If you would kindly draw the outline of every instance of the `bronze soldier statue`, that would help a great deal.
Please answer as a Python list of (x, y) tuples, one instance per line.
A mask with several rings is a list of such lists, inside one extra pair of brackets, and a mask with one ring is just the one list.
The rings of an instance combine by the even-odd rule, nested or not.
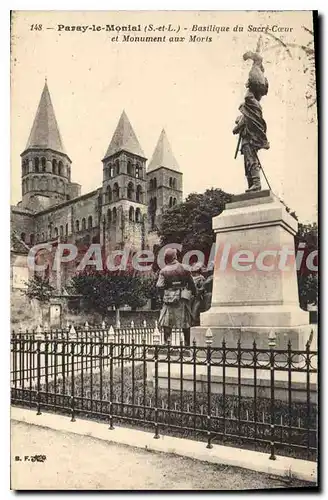
[(257, 152), (261, 149), (269, 149), (269, 143), (266, 136), (267, 127), (262, 112), (260, 101), (263, 96), (267, 95), (268, 91), (268, 81), (264, 74), (264, 68), (262, 63), (263, 57), (259, 54), (260, 46), (260, 40), (259, 40), (256, 52), (246, 52), (243, 57), (245, 61), (251, 59), (253, 62), (246, 85), (247, 91), (244, 101), (239, 108), (241, 114), (236, 120), (236, 125), (233, 130), (233, 134), (239, 134), (239, 139), (236, 154), (237, 156), (239, 145), (241, 153), (244, 157), (245, 174), (247, 179), (248, 187), (247, 191), (261, 191), (261, 186), (260, 173), (261, 165), (258, 158)]

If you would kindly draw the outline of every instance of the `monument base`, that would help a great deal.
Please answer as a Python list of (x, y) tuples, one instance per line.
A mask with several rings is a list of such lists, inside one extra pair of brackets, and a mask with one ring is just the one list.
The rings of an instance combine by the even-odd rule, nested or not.
[(251, 347), (255, 339), (258, 348), (268, 348), (268, 336), (273, 331), (276, 337), (276, 348), (286, 349), (290, 340), (293, 350), (304, 350), (311, 333), (308, 314), (299, 307), (294, 240), (298, 227), (297, 221), (289, 214), (281, 201), (270, 191), (255, 192), (235, 196), (219, 216), (213, 218), (213, 228), (216, 234), (216, 253), (214, 265), (212, 300), (211, 308), (200, 315), (200, 326), (191, 328), (191, 340), (195, 339), (198, 344), (204, 345), (206, 330), (210, 327), (213, 334), (213, 347), (220, 347), (224, 338), (228, 347), (236, 347), (237, 341), (241, 341), (242, 347)]
[[(255, 327), (249, 326), (245, 327), (241, 326), (237, 327), (221, 326), (210, 326), (213, 336), (212, 347), (221, 347), (224, 339), (227, 348), (236, 348), (239, 339), (243, 348), (252, 348), (254, 340), (258, 349), (268, 349), (268, 338), (272, 331), (274, 331), (276, 339), (275, 349), (286, 349), (290, 340), (292, 350), (304, 350), (311, 335), (311, 325), (304, 325), (295, 327)], [(205, 338), (206, 332), (209, 326), (201, 326), (197, 327), (193, 327), (191, 333), (191, 341), (195, 340), (197, 345), (205, 345)]]

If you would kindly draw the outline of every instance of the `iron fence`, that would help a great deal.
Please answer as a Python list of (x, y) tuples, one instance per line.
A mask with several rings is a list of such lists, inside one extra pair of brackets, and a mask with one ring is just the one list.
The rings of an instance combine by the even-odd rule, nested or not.
[(192, 346), (162, 344), (160, 334), (156, 328), (148, 342), (150, 331), (140, 329), (129, 333), (112, 329), (108, 333), (74, 331), (74, 334), (28, 333), (11, 334), (11, 403), (36, 409), (38, 416), (43, 410), (69, 414), (73, 422), (78, 417), (107, 421), (111, 431), (115, 425), (127, 424), (154, 430), (154, 438), (158, 438), (161, 433), (206, 440), (208, 449), (215, 443), (249, 447), (268, 452), (270, 459), (275, 459), (277, 451), (281, 454), (316, 460), (317, 444), (317, 351), (310, 351), (310, 344), (303, 350), (293, 350), (289, 342), (287, 349), (275, 349), (273, 345), (267, 349), (258, 348), (255, 342), (252, 347), (245, 348), (239, 343), (234, 347), (227, 347), (225, 340), (220, 347), (213, 347), (211, 337), (206, 338), (207, 345), (200, 346), (193, 342)]

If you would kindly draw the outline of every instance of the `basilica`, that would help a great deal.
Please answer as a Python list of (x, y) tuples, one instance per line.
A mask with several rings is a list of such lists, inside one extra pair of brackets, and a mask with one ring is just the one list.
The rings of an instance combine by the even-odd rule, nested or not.
[(182, 201), (182, 174), (170, 146), (165, 130), (162, 130), (149, 163), (126, 113), (122, 113), (104, 156), (101, 160), (103, 173), (102, 186), (81, 196), (81, 186), (72, 180), (74, 169), (69, 153), (65, 149), (56, 118), (47, 82), (45, 83), (30, 134), (25, 148), (21, 154), (21, 174), (22, 200), (15, 206), (11, 206), (11, 241), (15, 243), (14, 247), (27, 250), (34, 245), (46, 242), (58, 242), (73, 243), (78, 246), (93, 243), (100, 243), (106, 252), (122, 248), (128, 243), (134, 250), (151, 249), (159, 242), (156, 230), (164, 210), (171, 208)]

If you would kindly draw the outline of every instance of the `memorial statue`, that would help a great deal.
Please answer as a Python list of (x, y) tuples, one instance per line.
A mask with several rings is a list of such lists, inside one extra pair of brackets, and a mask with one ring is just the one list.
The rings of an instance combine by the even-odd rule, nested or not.
[(257, 152), (261, 149), (269, 149), (269, 143), (266, 136), (266, 132), (267, 126), (262, 114), (262, 108), (260, 102), (261, 98), (268, 94), (268, 81), (264, 74), (263, 59), (260, 53), (260, 38), (255, 52), (248, 51), (243, 56), (244, 61), (251, 59), (253, 62), (246, 85), (247, 91), (244, 101), (239, 108), (241, 114), (236, 120), (236, 124), (233, 130), (233, 134), (239, 134), (239, 138), (235, 158), (237, 156), (239, 149), (244, 158), (245, 173), (248, 184), (248, 188), (245, 192), (261, 191), (261, 186), (260, 173), (261, 165), (258, 158)]

